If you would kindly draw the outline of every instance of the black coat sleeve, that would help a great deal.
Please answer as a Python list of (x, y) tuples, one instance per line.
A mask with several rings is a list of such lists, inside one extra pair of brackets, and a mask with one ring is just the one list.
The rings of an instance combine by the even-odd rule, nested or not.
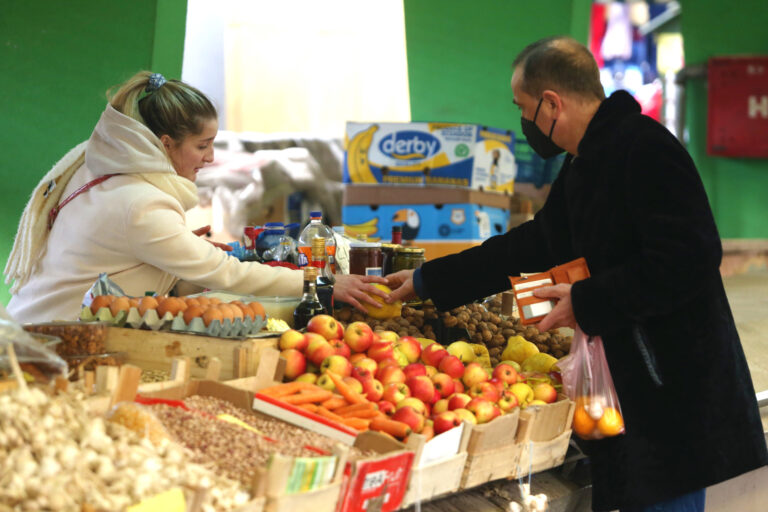
[(615, 266), (572, 286), (572, 300), (576, 320), (584, 332), (595, 335), (604, 335), (636, 322), (641, 322), (653, 316), (671, 313), (686, 302), (694, 299), (719, 265), (722, 254), (721, 243), (703, 185), (693, 162), (687, 152), (669, 132), (651, 121), (643, 119), (627, 154), (624, 189), (629, 216), (629, 226), (639, 243), (640, 251)]
[(573, 259), (565, 206), (564, 187), (570, 161), (568, 157), (553, 185), (543, 208), (535, 215), (534, 219), (512, 229), (504, 234), (491, 237), (480, 245), (461, 252), (426, 262), (422, 267), (423, 284), (438, 309), (447, 310), (511, 288), (509, 276), (518, 275), (522, 272), (535, 272), (544, 271), (560, 263)]

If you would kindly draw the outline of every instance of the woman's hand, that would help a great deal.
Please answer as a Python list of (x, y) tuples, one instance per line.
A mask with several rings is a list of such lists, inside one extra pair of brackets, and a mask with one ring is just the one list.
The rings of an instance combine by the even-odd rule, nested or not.
[[(229, 245), (213, 241), (206, 238), (206, 242), (207, 241), (216, 247), (225, 251), (231, 251), (234, 249)], [(201, 237), (206, 235), (210, 231), (211, 227), (209, 224), (200, 228), (193, 230), (193, 233)]]
[(366, 276), (351, 274), (335, 274), (336, 281), (333, 290), (334, 299), (345, 302), (366, 313), (363, 303), (380, 308), (381, 304), (367, 294), (369, 293), (380, 297), (384, 300), (387, 299), (387, 294), (369, 283), (377, 283), (386, 284), (387, 280), (379, 276)]
[(556, 299), (556, 305), (537, 325), (538, 330), (543, 333), (553, 328), (562, 327), (568, 327), (575, 328), (577, 325), (572, 305), (571, 296), (571, 284), (558, 284), (558, 285), (543, 287), (534, 290), (534, 296), (541, 298), (549, 298)]
[(393, 290), (386, 301), (388, 304), (399, 300), (409, 300), (417, 297), (413, 283), (413, 276), (414, 270), (406, 269), (386, 276), (387, 283)]

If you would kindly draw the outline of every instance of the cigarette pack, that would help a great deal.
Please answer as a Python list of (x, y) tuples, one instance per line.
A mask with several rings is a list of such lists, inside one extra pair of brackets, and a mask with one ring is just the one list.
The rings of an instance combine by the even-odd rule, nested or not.
[(539, 298), (534, 295), (534, 289), (565, 283), (570, 284), (590, 277), (586, 261), (583, 257), (555, 267), (546, 272), (533, 274), (522, 277), (510, 277), (513, 291), (522, 323), (526, 325), (537, 323), (553, 309), (556, 303), (555, 299)]

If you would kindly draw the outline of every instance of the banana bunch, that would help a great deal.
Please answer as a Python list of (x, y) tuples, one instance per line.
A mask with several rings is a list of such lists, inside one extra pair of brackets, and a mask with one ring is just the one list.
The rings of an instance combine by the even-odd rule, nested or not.
[(375, 216), (374, 218), (359, 224), (344, 224), (344, 233), (352, 238), (356, 238), (360, 235), (365, 235), (369, 241), (373, 241), (371, 235), (378, 233), (378, 224), (379, 218)]
[(373, 140), (373, 136), (378, 129), (378, 125), (374, 124), (367, 129), (355, 135), (349, 142), (347, 152), (347, 166), (351, 183), (378, 183), (370, 168), (370, 164), (368, 156), (368, 152)]

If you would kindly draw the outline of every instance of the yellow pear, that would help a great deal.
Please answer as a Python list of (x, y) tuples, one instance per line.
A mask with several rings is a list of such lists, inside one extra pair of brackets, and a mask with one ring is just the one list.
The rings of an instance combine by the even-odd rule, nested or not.
[(535, 344), (518, 335), (509, 338), (506, 347), (503, 352), (501, 359), (506, 360), (511, 360), (521, 364), (529, 357), (539, 352), (539, 351)]
[(525, 383), (519, 382), (514, 384), (509, 388), (512, 392), (517, 398), (520, 405), (525, 406), (534, 399), (534, 393), (532, 387)]
[(554, 357), (548, 354), (539, 352), (525, 359), (521, 365), (522, 372), (533, 372), (548, 373), (554, 364), (556, 364), (558, 360)]

